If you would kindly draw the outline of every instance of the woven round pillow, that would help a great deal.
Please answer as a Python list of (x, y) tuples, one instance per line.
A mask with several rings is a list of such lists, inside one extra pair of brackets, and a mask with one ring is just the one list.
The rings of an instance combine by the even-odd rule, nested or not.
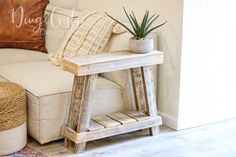
[(22, 149), (27, 143), (27, 136), (26, 119), (27, 115), (26, 114), (26, 94), (24, 89), (19, 85), (14, 83), (4, 82), (0, 82), (0, 155), (4, 155), (8, 154), (13, 153)]

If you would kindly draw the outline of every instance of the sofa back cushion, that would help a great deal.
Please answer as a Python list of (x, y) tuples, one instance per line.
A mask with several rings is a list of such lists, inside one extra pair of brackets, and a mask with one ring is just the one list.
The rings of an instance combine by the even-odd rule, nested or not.
[(18, 48), (34, 50), (46, 52), (44, 33), (45, 29), (44, 16), (44, 12), (47, 5), (49, 1), (47, 0), (10, 0), (0, 0), (0, 36), (1, 34), (0, 41), (0, 48)]
[(2, 65), (9, 64), (25, 62), (30, 62), (43, 61), (48, 60), (48, 57), (46, 53), (37, 53), (36, 51), (23, 49), (5, 48), (1, 48), (0, 51), (0, 66)]

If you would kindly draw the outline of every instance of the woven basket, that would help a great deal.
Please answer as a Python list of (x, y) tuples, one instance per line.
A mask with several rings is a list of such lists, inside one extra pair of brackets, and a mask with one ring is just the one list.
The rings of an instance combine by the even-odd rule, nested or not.
[(21, 149), (26, 145), (27, 141), (26, 119), (27, 115), (26, 114), (26, 95), (25, 91), (21, 86), (14, 83), (4, 82), (0, 82), (0, 155), (4, 155), (15, 152)]

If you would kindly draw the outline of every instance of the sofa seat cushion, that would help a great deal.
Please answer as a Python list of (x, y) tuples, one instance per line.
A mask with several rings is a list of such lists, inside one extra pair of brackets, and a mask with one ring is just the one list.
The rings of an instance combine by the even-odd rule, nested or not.
[[(43, 96), (50, 95), (57, 93), (61, 93), (70, 92), (72, 88), (73, 81), (74, 75), (68, 72), (62, 70), (61, 68), (54, 65), (51, 62), (47, 61), (41, 61), (37, 62), (28, 62), (5, 65), (0, 66), (0, 75), (8, 80), (12, 82), (15, 82), (21, 84), (28, 91), (34, 95), (39, 97)], [(103, 78), (99, 78), (98, 84), (98, 88), (109, 87), (115, 88), (120, 88), (117, 84), (113, 83), (113, 82)]]
[[(0, 80), (8, 79), (8, 81), (15, 82), (20, 84), (27, 90), (28, 108), (28, 133), (34, 138), (42, 144), (46, 143), (62, 138), (61, 133), (62, 126), (67, 122), (67, 118), (70, 104), (72, 86), (73, 82), (73, 75), (67, 72), (63, 71), (58, 67), (52, 64), (48, 61), (40, 61), (36, 62), (32, 62), (20, 63), (5, 65), (0, 65)], [(120, 86), (109, 80), (99, 77), (97, 82), (97, 86), (95, 92), (93, 107), (93, 116), (106, 114), (119, 111), (125, 109), (123, 105), (123, 95), (122, 90)]]
[(36, 62), (27, 62), (4, 65), (0, 66), (0, 75), (8, 80), (12, 82), (16, 82), (22, 85), (28, 91), (36, 96), (41, 96), (50, 95), (56, 93), (61, 93), (71, 91), (72, 82), (73, 78), (73, 75), (67, 72), (63, 71), (58, 67), (53, 65), (48, 61), (40, 61)]
[(48, 60), (48, 58), (47, 54), (43, 53), (38, 53), (37, 51), (29, 50), (20, 49), (6, 48), (0, 48), (0, 65), (15, 63), (24, 62), (35, 61)]

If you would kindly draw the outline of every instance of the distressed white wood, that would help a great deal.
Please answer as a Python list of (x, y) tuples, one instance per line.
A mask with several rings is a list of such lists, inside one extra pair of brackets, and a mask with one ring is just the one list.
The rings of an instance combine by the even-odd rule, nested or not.
[(83, 143), (94, 140), (103, 138), (117, 135), (129, 132), (140, 130), (157, 126), (161, 125), (161, 117), (155, 117), (157, 118), (152, 118), (134, 123), (130, 123), (113, 127), (107, 128), (102, 129), (90, 132), (86, 132), (78, 133), (67, 127), (64, 127), (63, 130), (63, 135), (69, 138), (76, 143)]
[[(81, 103), (79, 112), (79, 116), (77, 128), (77, 132), (79, 132), (79, 133), (88, 131), (89, 126), (91, 118), (92, 112), (92, 105), (96, 83), (98, 75), (96, 74), (94, 75), (86, 76), (86, 78), (84, 84), (83, 94), (81, 99)], [(84, 151), (85, 150), (86, 142), (78, 144), (75, 144), (75, 153), (79, 153)], [(77, 90), (76, 88), (75, 90)]]
[(91, 120), (89, 126), (88, 131), (93, 131), (105, 128), (104, 126), (98, 123), (93, 120)]
[[(161, 117), (158, 116), (154, 105), (156, 105), (155, 100), (154, 86), (152, 78), (151, 67), (149, 66), (156, 64), (161, 64), (163, 61), (163, 52), (153, 51), (146, 54), (136, 54), (126, 51), (113, 53), (92, 55), (88, 56), (80, 56), (69, 59), (63, 59), (63, 69), (73, 73), (75, 77), (73, 88), (71, 105), (67, 127), (66, 125), (62, 132), (65, 137), (65, 146), (68, 146), (69, 139), (75, 142), (75, 153), (83, 152), (85, 149), (86, 142), (93, 139), (93, 140), (111, 136), (142, 129), (146, 129), (151, 127), (151, 131), (152, 135), (157, 135), (159, 126), (162, 122)], [(131, 68), (133, 88), (134, 89), (135, 99), (138, 110), (147, 108), (149, 117), (144, 114), (135, 115), (136, 119), (128, 114), (118, 113), (92, 118), (96, 122), (106, 127), (98, 130), (96, 127), (92, 127), (93, 131), (89, 130), (89, 127), (91, 119), (91, 106), (93, 99), (93, 94), (95, 89), (98, 73), (121, 70)], [(78, 120), (77, 133), (74, 128), (76, 120)], [(141, 68), (135, 68), (137, 67), (143, 67)]]
[(121, 124), (125, 124), (137, 122), (136, 121), (135, 119), (128, 116), (120, 112), (117, 113), (115, 113), (107, 115), (109, 117), (121, 123)]
[(62, 130), (62, 135), (69, 139), (75, 143), (79, 143), (78, 141), (82, 141), (84, 142), (80, 142), (81, 144), (85, 143), (87, 139), (86, 132), (80, 133), (79, 137), (77, 134), (78, 134), (78, 133), (72, 129), (66, 126), (64, 126)]
[(62, 68), (66, 71), (68, 71), (78, 76), (81, 76), (95, 74), (114, 71), (122, 70), (127, 69), (138, 67), (146, 66), (150, 65), (161, 64), (163, 63), (163, 53), (155, 50), (151, 52), (146, 54), (138, 54), (132, 53), (128, 51), (116, 52), (99, 54), (93, 55), (83, 56), (79, 56), (71, 58), (67, 58), (63, 59), (62, 66)]
[(135, 102), (136, 108), (139, 111), (145, 111), (146, 109), (146, 105), (144, 89), (144, 85), (143, 81), (141, 68), (132, 68), (134, 69), (130, 69), (131, 74), (132, 84), (134, 95)]
[(114, 120), (107, 116), (97, 116), (99, 117), (94, 117), (91, 119), (102, 125), (106, 128), (107, 128), (118, 126), (122, 124)]
[[(143, 78), (144, 84), (144, 89), (146, 102), (147, 112), (150, 117), (156, 117), (158, 116), (157, 109), (156, 99), (154, 85), (153, 77), (152, 68), (151, 66), (145, 66), (147, 67), (142, 67)], [(157, 126), (151, 128), (151, 133), (154, 137), (155, 136), (159, 134), (159, 127)]]
[(141, 121), (146, 120), (150, 118), (151, 117), (145, 114), (145, 113), (137, 111), (124, 111), (121, 113), (123, 113), (137, 120), (137, 121)]
[[(86, 80), (86, 77), (82, 77), (74, 76), (73, 88), (72, 90), (71, 101), (69, 113), (68, 119), (67, 126), (73, 129), (74, 130), (76, 129), (78, 122), (80, 106), (81, 106), (83, 94), (84, 85)], [(65, 139), (65, 147), (68, 147), (72, 145), (72, 144), (66, 137)]]

